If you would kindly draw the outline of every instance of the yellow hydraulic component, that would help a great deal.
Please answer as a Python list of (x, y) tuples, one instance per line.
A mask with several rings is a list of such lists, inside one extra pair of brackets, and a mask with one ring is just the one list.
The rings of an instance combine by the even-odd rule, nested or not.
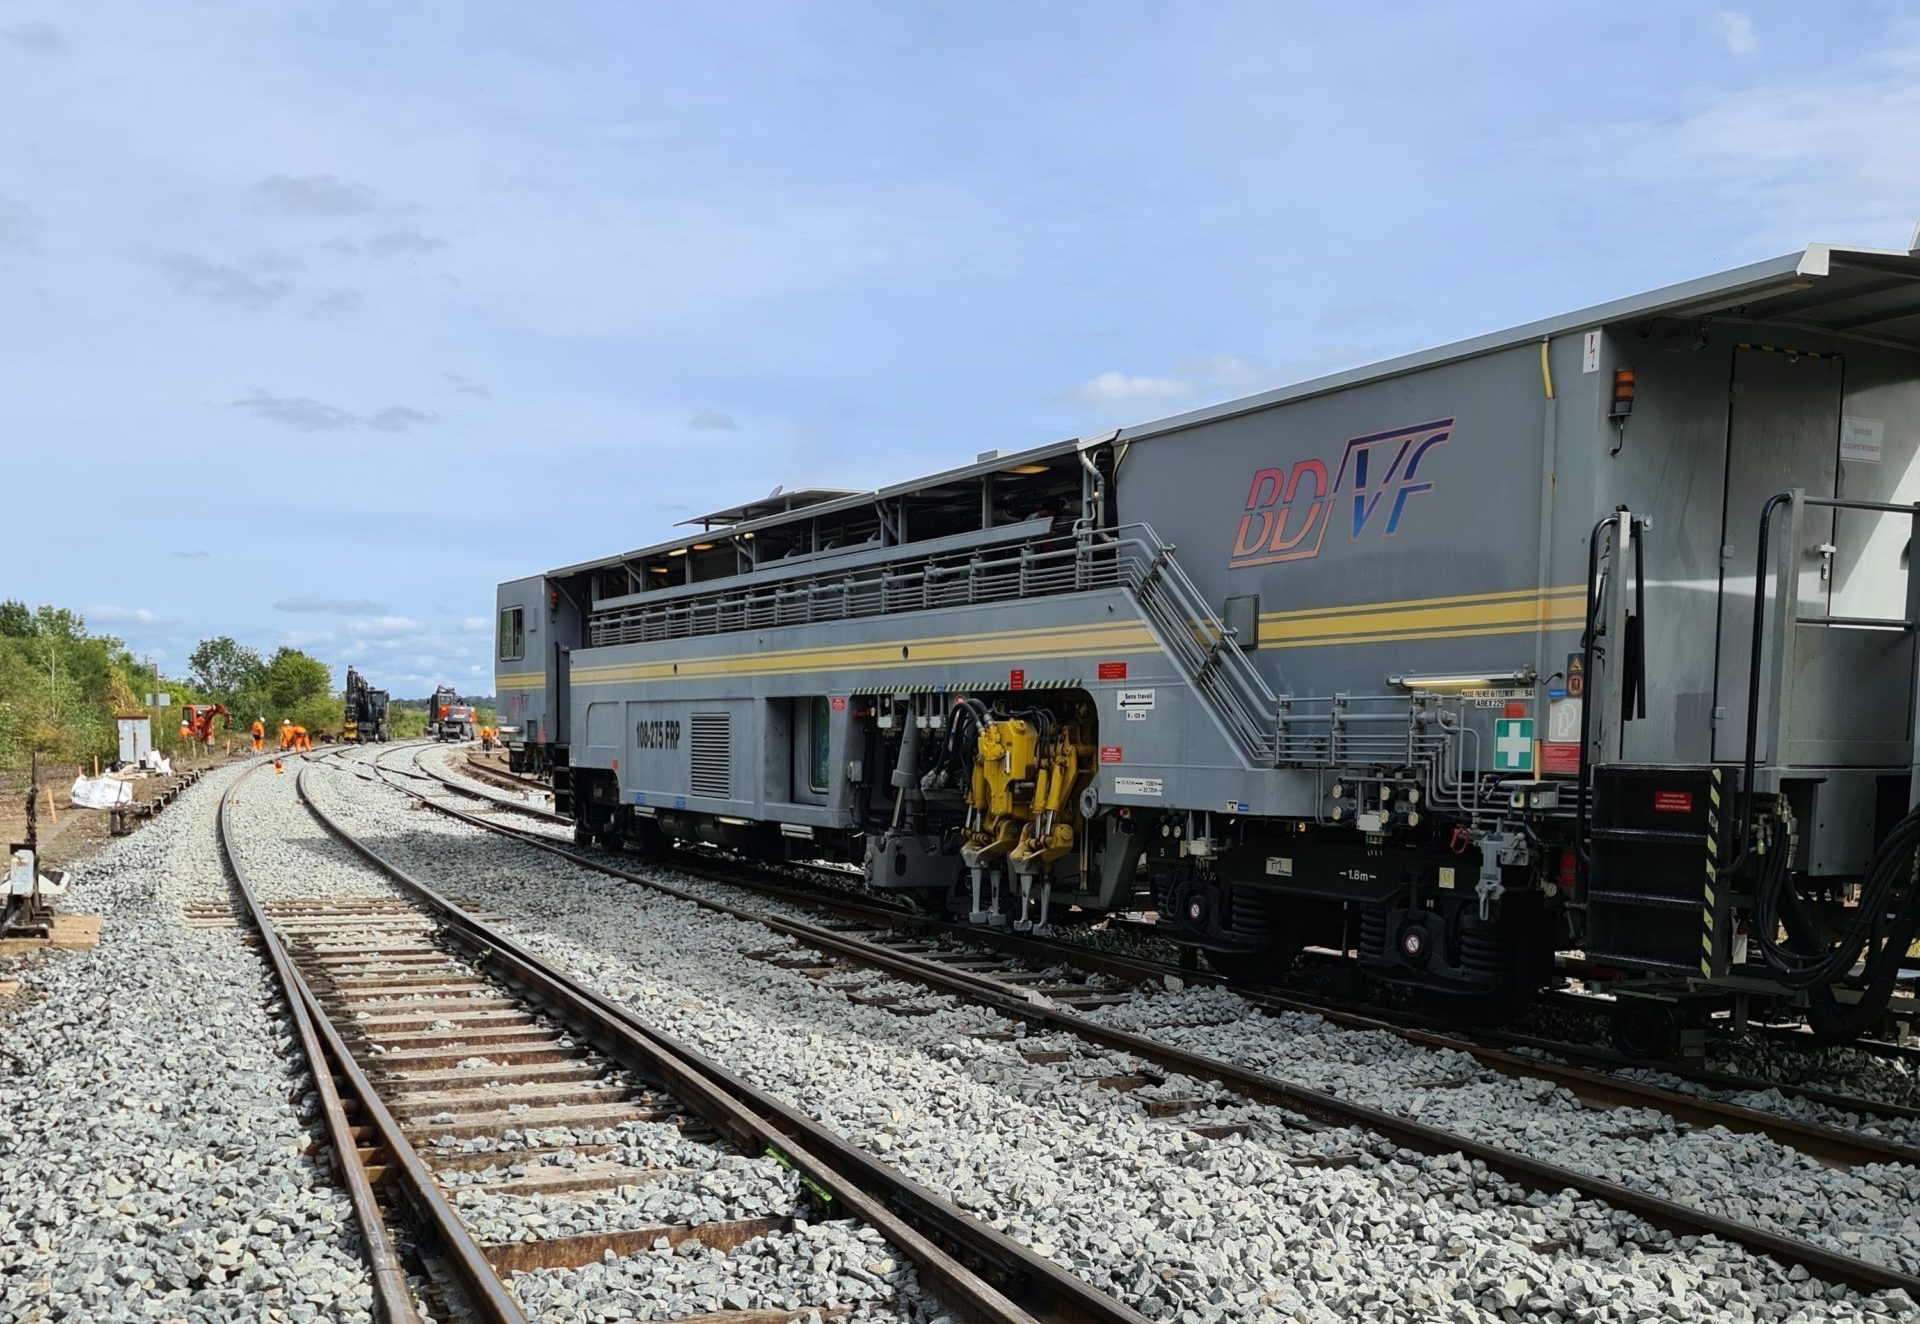
[(962, 840), (962, 858), (971, 868), (1005, 856), (1016, 874), (1041, 873), (1075, 849), (1082, 823), (1078, 800), (1089, 774), (1090, 743), (1078, 722), (1062, 724), (1043, 743), (1039, 728), (1025, 719), (1011, 718), (985, 724), (978, 738), (968, 801), (971, 812)]

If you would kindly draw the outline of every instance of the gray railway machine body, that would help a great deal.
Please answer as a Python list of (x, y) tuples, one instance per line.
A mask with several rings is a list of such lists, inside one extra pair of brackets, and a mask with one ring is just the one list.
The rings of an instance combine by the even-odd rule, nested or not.
[[(1584, 948), (1592, 965), (1677, 991), (1741, 989), (1823, 1000), (1798, 964), (1850, 941), (1860, 883), (1914, 799), (1915, 605), (1906, 557), (1920, 488), (1920, 256), (1814, 246), (1806, 252), (1483, 338), (1103, 436), (1056, 443), (873, 492), (798, 494), (705, 517), (683, 538), (503, 585), (499, 690), (516, 760), (549, 764), (582, 832), (619, 844), (698, 838), (761, 854), (859, 858), (874, 879), (988, 921), (1026, 925), (1142, 905), (1229, 972), (1264, 970), (1309, 942), (1353, 950), (1375, 976), (1444, 991), (1498, 996), (1540, 983), (1555, 949)], [(1761, 941), (1754, 907), (1796, 932), (1790, 951)]]
[(534, 576), (501, 584), (497, 591), (496, 652), (497, 724), (513, 770), (525, 773), (549, 772), (557, 755), (564, 762), (569, 745), (567, 670), (571, 655), (582, 643), (582, 616), (576, 600), (563, 594), (563, 579)]

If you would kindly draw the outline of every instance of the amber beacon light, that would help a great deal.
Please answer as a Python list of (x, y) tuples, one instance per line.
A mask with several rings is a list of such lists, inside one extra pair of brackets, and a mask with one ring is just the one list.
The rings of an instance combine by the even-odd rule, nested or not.
[(1635, 374), (1632, 368), (1622, 368), (1615, 371), (1610, 417), (1617, 420), (1622, 419), (1630, 415), (1633, 409), (1635, 390)]

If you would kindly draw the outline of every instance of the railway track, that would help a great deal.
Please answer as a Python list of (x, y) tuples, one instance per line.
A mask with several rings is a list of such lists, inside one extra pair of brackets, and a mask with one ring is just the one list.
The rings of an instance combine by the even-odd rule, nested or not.
[[(430, 1273), (435, 1316), (446, 1301), (482, 1321), (525, 1320), (520, 1288), (545, 1288), (538, 1275), (665, 1251), (767, 1256), (812, 1218), (855, 1219), (911, 1260), (921, 1285), (951, 1309), (977, 1322), (1142, 1324), (1135, 1313), (559, 973), (491, 927), (484, 917), (403, 872), (306, 799), (307, 767), (298, 790), (316, 820), (392, 884), (390, 896), (269, 897), (236, 842), (234, 814), (246, 812), (243, 776), (220, 803), (220, 839), (245, 910), (279, 978), (319, 1092), (335, 1163), (352, 1195), (374, 1277), (378, 1317), (399, 1322), (418, 1317), (401, 1258), (413, 1254)], [(689, 1221), (635, 1220), (633, 1194), (671, 1185), (692, 1169), (710, 1191), (714, 1173), (729, 1172), (770, 1211)], [(848, 1303), (828, 1300), (769, 1307), (742, 1293), (676, 1316), (716, 1324), (767, 1324), (846, 1313)], [(561, 1235), (525, 1234), (547, 1216), (524, 1210), (563, 1195), (570, 1209), (593, 1208), (601, 1225)], [(772, 1163), (798, 1177), (766, 1194)], [(751, 1267), (732, 1262), (733, 1277), (754, 1281)]]
[[(1055, 963), (1068, 958), (1058, 946), (1001, 934), (993, 939), (1002, 949), (988, 952), (935, 942), (926, 922), (869, 907), (856, 917), (837, 899), (824, 904), (841, 914), (827, 924), (733, 905), (629, 871), (569, 849), (545, 833), (530, 832), (460, 809), (414, 790), (414, 795), (443, 813), (586, 867), (770, 929), (795, 943), (796, 950), (769, 952), (815, 978), (832, 979), (853, 968), (876, 971), (994, 1010), (1011, 1020), (1130, 1055), (1153, 1071), (1209, 1082), (1253, 1100), (1285, 1106), (1327, 1125), (1360, 1126), (1419, 1153), (1461, 1153), (1525, 1187), (1549, 1193), (1570, 1187), (1681, 1236), (1713, 1235), (1834, 1281), (1864, 1288), (1920, 1289), (1920, 1280), (1900, 1269), (1727, 1217), (1476, 1138), (1102, 1022), (1085, 1013), (1125, 998), (1086, 983), (1065, 987), (1024, 965), (1027, 959)], [(1353, 1017), (1348, 1028), (1377, 1030), (1471, 1056), (1477, 1065), (1509, 1077), (1550, 1078), (1592, 1108), (1649, 1107), (1665, 1113), (1683, 1127), (1718, 1127), (1762, 1135), (1835, 1167), (1914, 1162), (1914, 1151), (1870, 1136), (1800, 1122), (1438, 1035)], [(676, 860), (672, 868), (699, 878), (819, 908), (822, 899)], [(495, 798), (429, 771), (417, 775), (484, 802)], [(1266, 1011), (1325, 1013), (1269, 999)], [(1110, 973), (1126, 970), (1128, 961), (1108, 957), (1099, 963)], [(1164, 971), (1134, 969), (1133, 975), (1164, 975)]]
[[(1295, 990), (1236, 989), (1249, 1004), (1269, 1013), (1315, 1014), (1344, 1029), (1390, 1034), (1410, 1044), (1465, 1053), (1491, 1071), (1549, 1079), (1596, 1107), (1653, 1106), (1690, 1126), (1723, 1126), (1732, 1131), (1762, 1134), (1833, 1165), (1850, 1167), (1876, 1163), (1920, 1164), (1920, 1147), (1861, 1131), (1742, 1105), (1733, 1096), (1763, 1096), (1770, 1092), (1831, 1113), (1882, 1121), (1920, 1121), (1920, 1108), (1680, 1063), (1643, 1064), (1616, 1052), (1563, 1039), (1493, 1030), (1461, 1031), (1415, 1014), (1362, 1009)], [(1185, 966), (1104, 952), (1078, 944), (954, 924), (901, 907), (804, 890), (776, 874), (741, 864), (709, 868), (682, 856), (671, 867), (709, 881), (748, 890), (793, 906), (904, 931), (914, 937), (934, 936), (974, 948), (985, 947), (1018, 963), (1067, 963), (1092, 973), (1148, 985), (1167, 982), (1225, 984), (1218, 976)], [(413, 775), (512, 813), (524, 814), (557, 826), (571, 826), (563, 815), (495, 797), (417, 763)], [(1619, 1074), (1650, 1069), (1727, 1097), (1666, 1088)]]
[(513, 772), (501, 766), (495, 761), (468, 751), (463, 759), (468, 774), (497, 785), (512, 789), (531, 791), (551, 796), (552, 788), (550, 783), (537, 778)]

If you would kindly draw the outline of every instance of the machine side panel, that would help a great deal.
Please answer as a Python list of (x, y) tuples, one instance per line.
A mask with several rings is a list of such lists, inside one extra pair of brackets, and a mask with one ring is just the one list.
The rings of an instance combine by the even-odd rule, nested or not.
[(546, 594), (544, 575), (500, 583), (497, 589), (494, 629), (494, 680), (500, 726), (511, 730), (506, 738), (511, 745), (539, 744), (549, 740), (558, 698), (540, 641), (545, 635), (539, 630)]
[[(814, 698), (915, 692), (994, 693), (1015, 706), (1022, 690), (1077, 689), (1093, 694), (1099, 714), (1098, 793), (1102, 803), (1169, 808), (1217, 808), (1237, 802), (1247, 814), (1312, 812), (1315, 777), (1290, 770), (1250, 771), (1213, 715), (1171, 664), (1123, 589), (1023, 601), (580, 651), (572, 658), (574, 721), (591, 729), (620, 703), (636, 704), (625, 732), (574, 744), (574, 767), (618, 769), (622, 803), (657, 805), (807, 823), (839, 823), (848, 811), (846, 703), (835, 711), (829, 788), (818, 805), (785, 798), (786, 762), (749, 753), (778, 732), (804, 729), (773, 714)], [(731, 790), (727, 796), (703, 794), (694, 785), (694, 720), (707, 712), (732, 714)]]
[(1277, 693), (1385, 692), (1392, 674), (1509, 673), (1534, 666), (1539, 631), (1577, 632), (1581, 586), (1568, 581), (1538, 584), (1545, 400), (1539, 351), (1530, 346), (1379, 381), (1143, 440), (1128, 447), (1117, 476), (1120, 519), (1145, 522), (1178, 549), (1181, 563), (1223, 617), (1246, 612), (1238, 600), (1256, 598), (1259, 627), (1255, 660)]

